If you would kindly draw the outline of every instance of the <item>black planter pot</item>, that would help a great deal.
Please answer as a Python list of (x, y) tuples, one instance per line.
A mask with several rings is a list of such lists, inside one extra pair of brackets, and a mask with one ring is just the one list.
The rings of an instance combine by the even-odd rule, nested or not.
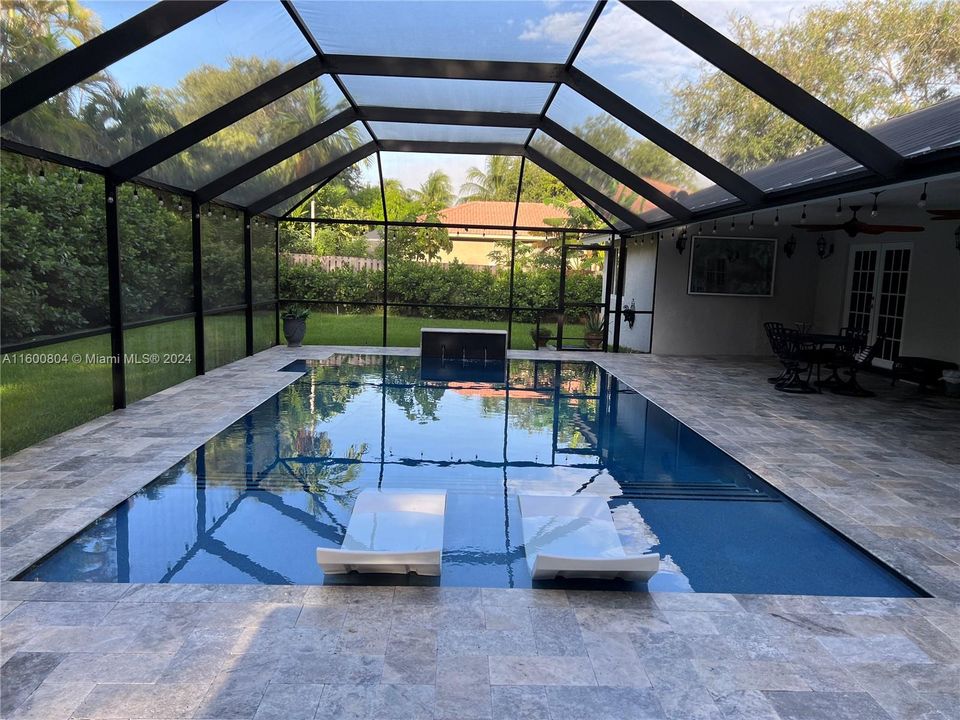
[(300, 347), (306, 332), (306, 319), (285, 317), (283, 320), (283, 330), (287, 343), (288, 347)]

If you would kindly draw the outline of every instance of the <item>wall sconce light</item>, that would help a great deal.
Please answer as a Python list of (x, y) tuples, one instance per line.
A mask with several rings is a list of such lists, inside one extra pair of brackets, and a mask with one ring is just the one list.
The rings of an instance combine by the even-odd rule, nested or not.
[(817, 253), (821, 260), (828, 258), (834, 253), (834, 245), (831, 241), (828, 248), (825, 236), (821, 235), (816, 242)]
[(797, 245), (797, 241), (795, 235), (791, 234), (784, 246), (784, 253), (788, 259), (792, 257), (796, 250)]
[(624, 319), (632, 330), (636, 319), (635, 301), (632, 298), (629, 307), (624, 305), (622, 309)]
[(677, 237), (675, 245), (678, 253), (682, 255), (685, 249), (687, 241), (687, 232), (685, 227)]

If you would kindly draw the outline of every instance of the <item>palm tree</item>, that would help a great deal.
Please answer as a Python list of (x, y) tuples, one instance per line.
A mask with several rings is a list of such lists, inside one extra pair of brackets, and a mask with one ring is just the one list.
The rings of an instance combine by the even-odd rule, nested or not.
[(451, 180), (449, 176), (442, 170), (434, 170), (417, 189), (410, 191), (411, 199), (420, 204), (426, 212), (436, 212), (451, 205), (454, 199)]
[(484, 171), (472, 166), (467, 172), (467, 182), (460, 187), (460, 202), (487, 200), (513, 200), (516, 194), (519, 177), (519, 165), (515, 158), (504, 156), (491, 156), (487, 159)]
[[(267, 131), (284, 140), (288, 139), (321, 123), (346, 105), (345, 99), (332, 108), (326, 89), (318, 78), (288, 95), (290, 101), (280, 111)], [(318, 142), (291, 158), (285, 169), (289, 174), (290, 181), (300, 177), (359, 146), (362, 140), (359, 128), (354, 124)]]

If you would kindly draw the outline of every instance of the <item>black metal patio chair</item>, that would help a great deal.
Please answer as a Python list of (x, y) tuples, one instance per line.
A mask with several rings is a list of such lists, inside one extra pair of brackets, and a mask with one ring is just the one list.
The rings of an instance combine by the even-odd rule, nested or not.
[(803, 335), (799, 330), (787, 328), (772, 326), (768, 331), (772, 347), (778, 358), (784, 367), (784, 372), (781, 378), (773, 384), (778, 391), (794, 394), (805, 394), (818, 393), (817, 389), (811, 386), (809, 381), (813, 366), (810, 356), (810, 348), (803, 342)]
[(831, 388), (831, 392), (841, 395), (855, 397), (874, 397), (875, 393), (862, 387), (857, 380), (857, 375), (860, 370), (870, 367), (873, 360), (879, 352), (885, 339), (885, 336), (878, 336), (872, 344), (868, 344), (867, 335), (861, 331), (856, 331), (855, 337), (856, 341), (845, 346), (845, 350), (838, 354), (839, 372), (846, 371), (848, 377), (838, 385)]

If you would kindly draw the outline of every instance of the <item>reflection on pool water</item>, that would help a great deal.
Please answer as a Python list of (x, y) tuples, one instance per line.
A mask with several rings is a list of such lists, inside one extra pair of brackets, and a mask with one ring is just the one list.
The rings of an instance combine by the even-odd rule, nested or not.
[[(649, 581), (650, 590), (881, 596), (918, 596), (911, 584), (821, 523), (709, 442), (592, 363), (515, 360), (471, 374), (452, 366), (422, 368), (418, 358), (372, 355), (337, 355), (325, 361), (299, 361), (284, 369), (303, 373), (300, 378), (203, 445), (25, 573), (19, 579), (115, 582), (310, 584), (376, 582), (530, 588), (532, 582), (525, 562), (517, 494), (589, 494), (607, 499), (624, 548), (630, 553), (658, 552), (662, 557), (661, 570)], [(325, 577), (315, 561), (316, 547), (340, 547), (357, 493), (364, 488), (426, 488), (447, 490), (441, 578), (347, 576)], [(617, 584), (580, 582), (580, 586), (625, 587)]]

